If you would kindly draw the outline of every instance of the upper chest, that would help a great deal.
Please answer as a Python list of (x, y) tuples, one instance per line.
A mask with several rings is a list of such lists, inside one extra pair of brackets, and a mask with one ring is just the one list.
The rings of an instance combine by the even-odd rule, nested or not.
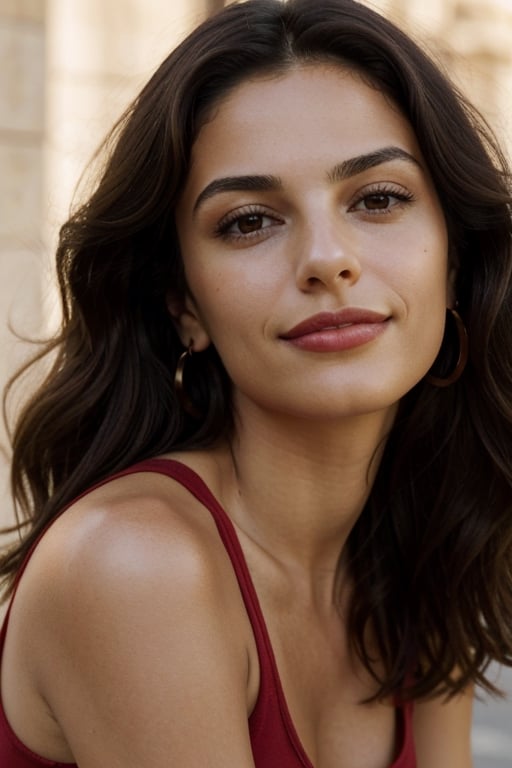
[(319, 619), (291, 589), (286, 599), (273, 592), (265, 577), (258, 577), (257, 567), (252, 575), (270, 644), (282, 701), (281, 705), (289, 719), (304, 753), (315, 768), (390, 768), (400, 747), (400, 730), (397, 726), (397, 711), (392, 703), (362, 703), (376, 692), (376, 685), (369, 674), (350, 652), (342, 617), (334, 612), (332, 617)]

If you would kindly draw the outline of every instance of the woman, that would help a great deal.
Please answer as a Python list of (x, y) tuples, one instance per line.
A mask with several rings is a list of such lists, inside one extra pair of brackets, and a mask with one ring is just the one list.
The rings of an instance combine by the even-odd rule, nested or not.
[(49, 348), (56, 356), (52, 371), (18, 420), (14, 438), (13, 489), (27, 520), (20, 543), (2, 558), (2, 571), (15, 594), (3, 637), (0, 755), (9, 766), (160, 766), (368, 768), (465, 768), (471, 765), (469, 737), (473, 685), (493, 689), (485, 671), (490, 660), (512, 664), (511, 503), (511, 234), (509, 177), (500, 150), (466, 103), (413, 42), (383, 18), (353, 0), (253, 0), (229, 7), (197, 30), (163, 63), (114, 132), (115, 143), (94, 194), (63, 228), (57, 257), (64, 312), (62, 334)]

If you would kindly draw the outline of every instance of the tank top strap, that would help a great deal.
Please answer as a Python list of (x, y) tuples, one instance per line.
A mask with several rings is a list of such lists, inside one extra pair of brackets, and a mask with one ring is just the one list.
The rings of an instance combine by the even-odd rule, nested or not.
[[(303, 750), (288, 712), (273, 650), (268, 632), (257, 594), (233, 523), (223, 508), (200, 476), (188, 466), (174, 459), (154, 458), (140, 463), (120, 474), (127, 474), (133, 472), (156, 472), (174, 479), (184, 487), (210, 512), (233, 568), (254, 635), (260, 668), (260, 678), (258, 698), (250, 719), (251, 733), (255, 736), (264, 729), (269, 720), (275, 722), (276, 716), (284, 722), (286, 730), (298, 753), (303, 755)], [(308, 768), (311, 766), (310, 761), (302, 763)]]
[(167, 475), (178, 482), (190, 492), (211, 514), (223, 543), (234, 569), (244, 602), (253, 626), (258, 647), (260, 644), (267, 645), (268, 635), (259, 602), (237, 534), (232, 521), (203, 480), (196, 472), (183, 463), (170, 459), (152, 459), (134, 466), (130, 470), (140, 472), (152, 471)]
[[(130, 468), (129, 472), (156, 472), (174, 479), (184, 487), (210, 512), (233, 568), (253, 632), (259, 661), (259, 689), (256, 704), (249, 718), (249, 726), (254, 757), (257, 766), (265, 765), (270, 768), (278, 764), (283, 768), (314, 768), (304, 750), (289, 712), (269, 635), (256, 591), (233, 522), (200, 476), (188, 466), (176, 460), (164, 458), (155, 458), (140, 463)], [(270, 767), (269, 745), (273, 761)]]

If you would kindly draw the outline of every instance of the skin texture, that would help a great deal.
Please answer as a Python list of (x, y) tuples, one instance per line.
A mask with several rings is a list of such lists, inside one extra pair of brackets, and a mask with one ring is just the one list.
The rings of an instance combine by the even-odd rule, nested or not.
[[(408, 123), (389, 102), (350, 73), (330, 66), (316, 65), (244, 83), (221, 102), (200, 133), (193, 151), (192, 168), (176, 217), (190, 292), (184, 301), (170, 299), (169, 306), (183, 340), (198, 352), (214, 342), (234, 384), (236, 427), (233, 443), (178, 456), (204, 478), (235, 524), (268, 625), (289, 708), (304, 747), (316, 768), (385, 768), (393, 761), (395, 722), (392, 704), (359, 705), (376, 687), (350, 653), (343, 618), (351, 587), (340, 553), (368, 495), (382, 446), (400, 398), (427, 372), (441, 344), (446, 307), (451, 305), (445, 222), (422, 157)], [(168, 478), (140, 474), (113, 481), (72, 506), (48, 531), (27, 568), (15, 602), (5, 650), (2, 693), (9, 719), (22, 741), (45, 757), (79, 762), (80, 768), (191, 766), (252, 768), (247, 719), (258, 696), (258, 662), (251, 630), (232, 571), (210, 518), (195, 500)], [(470, 693), (447, 703), (435, 699), (417, 704), (414, 724), (419, 768), (469, 768)], [(330, 352), (305, 350), (282, 337), (290, 328), (317, 313), (346, 307), (369, 310), (382, 314), (383, 330), (366, 342)], [(217, 180), (250, 175), (273, 178), (271, 189), (227, 189)], [(391, 147), (396, 155), (355, 174), (353, 161)]]

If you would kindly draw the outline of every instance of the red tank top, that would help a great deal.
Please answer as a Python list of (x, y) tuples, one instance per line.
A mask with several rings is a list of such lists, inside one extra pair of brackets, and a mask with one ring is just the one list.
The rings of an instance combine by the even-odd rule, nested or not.
[[(231, 561), (254, 633), (260, 665), (260, 687), (256, 705), (249, 719), (250, 740), (256, 768), (313, 768), (296, 732), (288, 710), (268, 633), (253, 583), (234, 527), (228, 516), (199, 476), (187, 466), (173, 460), (154, 459), (139, 463), (97, 484), (96, 488), (115, 478), (138, 472), (154, 472), (166, 475), (177, 481), (199, 500), (212, 515), (223, 543)], [(73, 764), (65, 764), (45, 759), (35, 754), (19, 741), (7, 721), (0, 701), (0, 767), (5, 768), (39, 768), (46, 765), (55, 768), (78, 768)], [(412, 704), (406, 704), (397, 708), (397, 757), (390, 768), (417, 768), (412, 732)], [(10, 605), (0, 635), (0, 659), (3, 650), (10, 610)], [(15, 589), (35, 547), (36, 543), (21, 568), (16, 580)]]

